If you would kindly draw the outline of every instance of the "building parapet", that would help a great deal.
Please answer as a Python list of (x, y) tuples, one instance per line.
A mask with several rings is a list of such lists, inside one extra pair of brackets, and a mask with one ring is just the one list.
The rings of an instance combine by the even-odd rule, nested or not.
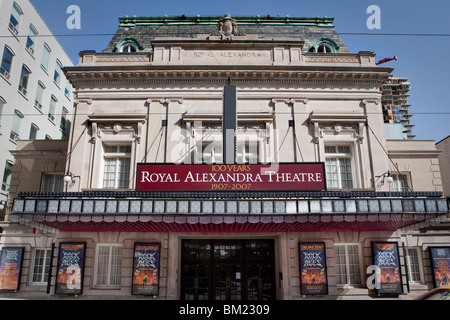
[[(92, 66), (111, 66), (118, 65), (122, 66), (175, 65), (276, 65), (315, 66), (370, 67), (381, 69), (386, 69), (375, 66), (375, 54), (370, 52), (348, 53), (302, 53), (303, 42), (291, 40), (272, 40), (250, 39), (235, 40), (231, 43), (209, 39), (182, 39), (174, 39), (154, 40), (152, 52), (120, 53), (97, 53), (93, 51), (86, 51), (80, 52), (79, 67)], [(248, 47), (248, 41), (252, 41), (252, 49)]]

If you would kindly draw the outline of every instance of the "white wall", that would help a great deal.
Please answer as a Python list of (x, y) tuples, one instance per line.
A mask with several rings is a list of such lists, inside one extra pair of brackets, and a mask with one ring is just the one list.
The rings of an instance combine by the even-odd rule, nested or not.
[[(68, 130), (64, 134), (60, 127), (60, 120), (63, 107), (71, 114), (73, 107), (73, 94), (65, 95), (66, 80), (63, 74), (59, 86), (53, 80), (57, 58), (65, 66), (73, 66), (72, 62), (54, 36), (44, 38), (52, 33), (31, 3), (27, 0), (15, 0), (23, 12), (19, 24), (17, 37), (8, 28), (14, 0), (2, 0), (0, 8), (0, 55), (2, 56), (6, 44), (13, 51), (14, 55), (9, 80), (0, 75), (0, 97), (7, 102), (3, 109), (0, 124), (0, 178), (3, 182), (4, 169), (6, 161), (14, 162), (13, 156), (7, 151), (16, 149), (16, 144), (10, 138), (14, 110), (19, 110), (23, 115), (22, 126), (19, 139), (28, 139), (32, 122), (39, 128), (37, 139), (45, 139), (46, 135), (54, 139), (68, 139)], [(27, 95), (25, 96), (18, 91), (21, 72), (23, 63), (32, 71), (28, 82)], [(42, 82), (45, 87), (41, 111), (34, 107), (38, 81)], [(27, 40), (31, 23), (37, 31), (39, 36), (35, 38), (34, 53), (26, 49)], [(42, 56), (45, 42), (51, 50), (47, 71), (41, 66)], [(51, 95), (54, 95), (57, 100), (54, 122), (50, 121), (48, 117)], [(6, 200), (6, 192), (1, 191), (0, 200)]]

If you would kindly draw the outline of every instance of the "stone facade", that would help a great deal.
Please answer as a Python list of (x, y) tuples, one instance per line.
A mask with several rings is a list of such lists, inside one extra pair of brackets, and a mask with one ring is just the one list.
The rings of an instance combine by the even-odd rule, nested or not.
[[(381, 103), (381, 86), (393, 69), (376, 67), (373, 53), (363, 52), (355, 54), (346, 51), (329, 20), (292, 18), (292, 24), (271, 20), (273, 25), (258, 25), (257, 20), (236, 17), (238, 34), (217, 34), (217, 26), (222, 17), (201, 25), (192, 17), (167, 20), (147, 18), (140, 22), (150, 30), (166, 30), (166, 36), (149, 31), (151, 46), (128, 25), (131, 19), (138, 29), (139, 18), (123, 18), (118, 32), (104, 53), (81, 52), (79, 66), (64, 68), (65, 74), (76, 89), (75, 114), (64, 169), (62, 157), (42, 163), (34, 158), (33, 144), (23, 146), (15, 155), (20, 161), (14, 169), (15, 193), (11, 195), (3, 242), (4, 246), (26, 247), (20, 290), (11, 296), (61, 299), (55, 292), (55, 274), (50, 280), (50, 292), (45, 293), (46, 282), (32, 283), (35, 250), (57, 248), (66, 242), (81, 242), (86, 244), (82, 299), (201, 299), (342, 299), (370, 299), (378, 296), (367, 284), (369, 267), (374, 264), (373, 242), (405, 242), (422, 252), (425, 247), (413, 241), (415, 225), (431, 227), (448, 214), (448, 203), (442, 196), (442, 182), (436, 173), (438, 153), (430, 141), (386, 141)], [(221, 147), (224, 88), (228, 83), (237, 87), (237, 122), (236, 145), (237, 163), (251, 165), (257, 163), (325, 163), (328, 190), (305, 192), (266, 191), (262, 192), (199, 192), (195, 190), (184, 192), (142, 192), (136, 189), (137, 163), (168, 165), (221, 163), (224, 159)], [(148, 296), (131, 295), (135, 243), (160, 243), (159, 293)], [(324, 243), (328, 294), (309, 296), (302, 291), (299, 243)], [(26, 168), (42, 172), (50, 166), (69, 177), (62, 192), (42, 193), (35, 179), (24, 185)], [(409, 256), (399, 249), (402, 293), (387, 298), (410, 299), (432, 287), (427, 254), (420, 255), (425, 276), (418, 287), (408, 289), (405, 264)], [(203, 269), (189, 264), (189, 256), (212, 247), (215, 251), (201, 261)], [(220, 259), (241, 269), (228, 270), (218, 282), (210, 281), (202, 290), (198, 285), (227, 268)], [(324, 33), (314, 39), (293, 33), (299, 28), (305, 32), (319, 30)], [(227, 255), (241, 245), (251, 249), (229, 260)], [(102, 262), (104, 248), (117, 260), (115, 265)], [(281, 37), (271, 38), (275, 29), (288, 31)], [(57, 150), (49, 151), (59, 155), (64, 148), (61, 144)], [(432, 245), (448, 241), (439, 237)], [(228, 288), (238, 283), (233, 294)], [(53, 256), (54, 268), (57, 262), (56, 250)], [(189, 273), (196, 271), (191, 284)], [(103, 266), (108, 269), (108, 276), (104, 277)], [(401, 185), (403, 174), (408, 185)], [(264, 249), (268, 256), (258, 256)], [(47, 146), (36, 146), (36, 151)], [(206, 272), (202, 279), (197, 275)]]
[(446, 138), (436, 143), (436, 149), (442, 152), (438, 158), (440, 166), (440, 175), (443, 185), (444, 196), (450, 196), (450, 160), (449, 162), (450, 156), (450, 140), (448, 136)]

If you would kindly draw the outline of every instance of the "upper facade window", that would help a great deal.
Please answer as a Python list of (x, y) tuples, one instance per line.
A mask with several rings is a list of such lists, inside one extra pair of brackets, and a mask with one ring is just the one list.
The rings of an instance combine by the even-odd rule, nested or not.
[(56, 65), (54, 75), (54, 79), (53, 79), (56, 84), (59, 85), (61, 80), (62, 74), (62, 65), (60, 61), (58, 60), (56, 60)]
[[(214, 122), (206, 123), (199, 122), (194, 122), (193, 133), (193, 139), (191, 148), (191, 159), (185, 159), (194, 163), (223, 163), (223, 147), (222, 126), (218, 123)], [(236, 162), (239, 164), (253, 163), (251, 164), (265, 162), (264, 155), (262, 151), (263, 149), (266, 133), (266, 126), (264, 123), (250, 124), (244, 123), (239, 125), (236, 131)]]
[(330, 45), (326, 43), (322, 43), (318, 46), (317, 51), (319, 53), (332, 53), (334, 52), (334, 48)]
[(3, 178), (1, 189), (3, 191), (9, 191), (10, 186), (11, 182), (12, 173), (13, 165), (10, 161), (6, 161)]
[(14, 53), (5, 45), (3, 54), (2, 59), (1, 65), (0, 72), (7, 80), (8, 78), (9, 80), (11, 71), (13, 56), (14, 58)]
[(138, 41), (133, 38), (129, 37), (127, 37), (121, 41), (117, 44), (115, 50), (116, 52), (127, 53), (132, 53), (139, 52), (143, 49), (138, 42)]
[(326, 167), (327, 183), (327, 187), (330, 189), (353, 189), (352, 159), (352, 155), (350, 146), (325, 146)]
[(19, 6), (14, 2), (9, 24), (9, 29), (14, 35), (18, 35), (19, 31), (19, 24), (23, 13)]
[(63, 181), (64, 175), (60, 173), (43, 173), (41, 190), (44, 192), (59, 192), (63, 190), (63, 186), (64, 180)]
[(45, 86), (41, 81), (38, 81), (38, 83), (35, 100), (34, 105), (37, 109), (42, 110), (43, 96), (44, 96)]
[(42, 57), (41, 66), (46, 70), (48, 70), (49, 61), (51, 50), (49, 46), (45, 43)]
[(128, 53), (137, 52), (137, 48), (135, 44), (133, 43), (126, 43), (120, 47), (120, 52), (124, 53)]
[(37, 139), (38, 131), (39, 133), (39, 128), (36, 124), (32, 123), (30, 127), (29, 140), (35, 140)]
[(18, 89), (22, 94), (26, 96), (27, 94), (29, 79), (31, 72), (27, 66), (23, 64), (22, 68), (19, 85)]
[(15, 109), (12, 122), (12, 126), (10, 134), (10, 138), (12, 141), (16, 141), (20, 139), (20, 135), (22, 128), (22, 124), (24, 116), (20, 111), (16, 110)]
[(129, 188), (131, 153), (131, 145), (104, 145), (104, 164), (103, 187), (107, 189), (124, 189)]
[(30, 24), (29, 30), (29, 34), (27, 38), (26, 48), (32, 55), (34, 54), (34, 50), (36, 39), (38, 33), (34, 26)]
[(392, 174), (393, 181), (392, 186), (392, 191), (396, 191), (405, 192), (411, 191), (410, 186), (410, 182), (409, 175), (404, 173), (398, 174), (399, 173), (396, 173)]
[(311, 49), (310, 51), (317, 53), (335, 53), (339, 52), (339, 47), (335, 41), (331, 39), (327, 38), (322, 38), (317, 41)]

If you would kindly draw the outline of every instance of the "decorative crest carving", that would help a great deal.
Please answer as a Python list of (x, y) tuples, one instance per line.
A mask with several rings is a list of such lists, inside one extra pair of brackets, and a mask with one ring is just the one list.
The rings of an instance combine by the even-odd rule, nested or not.
[(224, 18), (218, 22), (218, 34), (214, 34), (212, 35), (230, 38), (233, 36), (242, 36), (246, 34), (240, 34), (238, 31), (237, 23), (235, 19), (232, 18), (230, 14), (225, 14)]
[(222, 35), (228, 36), (233, 35), (237, 35), (237, 24), (235, 19), (231, 18), (231, 14), (226, 14), (222, 20), (219, 23), (218, 30), (219, 28), (219, 34)]

